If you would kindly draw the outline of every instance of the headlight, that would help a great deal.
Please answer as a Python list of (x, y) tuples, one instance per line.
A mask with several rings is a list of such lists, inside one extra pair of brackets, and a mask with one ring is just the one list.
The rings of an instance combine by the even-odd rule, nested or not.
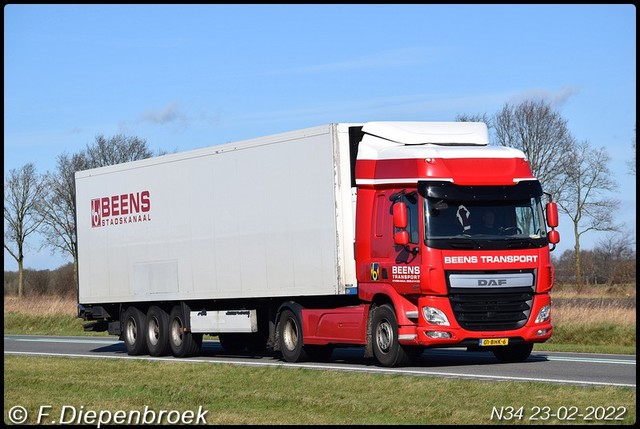
[(447, 326), (451, 326), (446, 316), (442, 311), (438, 309), (433, 307), (428, 307), (426, 306), (422, 308), (423, 318), (429, 323), (436, 325)]
[(548, 320), (550, 316), (550, 305), (544, 305), (540, 310), (536, 318), (535, 323), (540, 323), (544, 322)]

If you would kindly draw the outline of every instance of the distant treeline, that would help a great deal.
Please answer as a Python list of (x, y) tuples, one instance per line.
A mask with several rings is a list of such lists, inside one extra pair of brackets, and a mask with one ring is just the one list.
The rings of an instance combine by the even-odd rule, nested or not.
[[(67, 297), (77, 297), (77, 291), (74, 278), (73, 263), (70, 263), (53, 270), (39, 270), (25, 269), (24, 274), (25, 296), (42, 295), (53, 295)], [(16, 296), (18, 293), (18, 271), (4, 271), (4, 296)]]
[[(605, 285), (636, 284), (636, 253), (628, 244), (619, 244), (615, 246), (600, 246), (592, 250), (580, 251), (580, 257), (582, 280), (581, 284), (588, 285)], [(575, 276), (575, 251), (567, 250), (560, 255), (552, 255), (552, 260), (555, 269), (556, 283), (567, 284), (577, 284)]]

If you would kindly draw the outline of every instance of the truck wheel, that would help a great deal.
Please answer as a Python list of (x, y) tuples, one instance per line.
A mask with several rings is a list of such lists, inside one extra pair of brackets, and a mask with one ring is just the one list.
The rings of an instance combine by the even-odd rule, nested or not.
[(379, 364), (386, 367), (392, 367), (405, 365), (411, 360), (403, 347), (398, 342), (398, 326), (395, 314), (392, 308), (388, 303), (373, 309), (372, 322), (372, 343), (374, 355)]
[(123, 337), (128, 355), (139, 355), (146, 354), (148, 351), (145, 338), (146, 326), (146, 316), (138, 308), (131, 306), (125, 310), (123, 317)]
[(492, 351), (494, 355), (499, 361), (508, 363), (525, 361), (529, 357), (531, 353), (533, 348), (533, 344), (531, 343), (529, 344), (523, 344), (499, 347), (494, 348)]
[(186, 323), (185, 322), (185, 317), (180, 306), (174, 306), (169, 317), (169, 342), (172, 352), (175, 357), (183, 357), (197, 355), (201, 349), (203, 334), (194, 334), (190, 332), (185, 332)]
[(279, 325), (280, 325), (279, 333), (280, 347), (283, 358), (288, 362), (297, 362), (306, 360), (307, 356), (303, 346), (302, 327), (300, 322), (295, 313), (287, 309), (282, 312)]
[(162, 356), (170, 353), (169, 336), (169, 315), (162, 309), (156, 306), (153, 306), (148, 309), (146, 320), (147, 330), (146, 341), (150, 356)]

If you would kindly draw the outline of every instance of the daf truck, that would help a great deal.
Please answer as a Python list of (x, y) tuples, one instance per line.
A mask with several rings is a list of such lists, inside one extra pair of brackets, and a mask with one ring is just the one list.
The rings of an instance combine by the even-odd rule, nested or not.
[[(491, 351), (500, 362), (527, 360), (535, 343), (545, 342), (552, 335), (550, 291), (555, 279), (549, 253), (559, 241), (557, 207), (535, 177), (522, 150), (489, 144), (488, 126), (480, 122), (369, 122), (365, 123), (336, 123), (242, 141), (212, 146), (78, 172), (75, 177), (78, 260), (78, 313), (87, 331), (107, 331), (123, 340), (128, 354), (191, 356), (200, 353), (204, 335), (217, 337), (224, 350), (236, 353), (273, 353), (288, 362), (329, 359), (336, 347), (361, 347), (366, 357), (387, 368), (408, 364), (427, 348), (455, 347)], [(493, 230), (482, 229), (481, 221), (490, 211), (496, 225)]]

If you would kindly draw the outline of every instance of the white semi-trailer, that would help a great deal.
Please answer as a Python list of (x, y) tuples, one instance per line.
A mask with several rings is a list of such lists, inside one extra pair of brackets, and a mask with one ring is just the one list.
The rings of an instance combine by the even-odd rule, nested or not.
[[(383, 366), (399, 366), (428, 346), (463, 346), (492, 350), (501, 360), (520, 360), (529, 355), (533, 343), (545, 341), (551, 335), (549, 291), (554, 278), (548, 248), (558, 240), (557, 232), (545, 227), (558, 225), (554, 203), (542, 204), (542, 190), (520, 151), (488, 146), (487, 128), (483, 123), (374, 122), (363, 124), (333, 124), (78, 172), (76, 173), (79, 316), (87, 320), (87, 330), (107, 330), (123, 339), (130, 354), (187, 356), (198, 353), (204, 334), (217, 335), (225, 349), (236, 351), (275, 349), (288, 361), (328, 358), (335, 346), (360, 345)], [(494, 208), (504, 228), (499, 235), (470, 235), (481, 212)]]

